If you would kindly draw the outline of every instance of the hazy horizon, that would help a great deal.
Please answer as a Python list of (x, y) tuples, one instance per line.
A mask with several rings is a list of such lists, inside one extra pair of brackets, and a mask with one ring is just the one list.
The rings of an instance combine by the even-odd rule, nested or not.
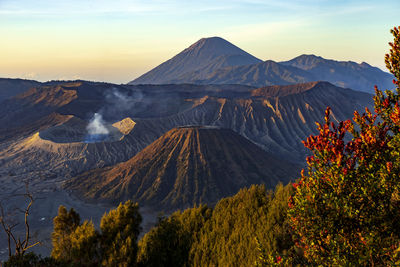
[(119, 83), (125, 83), (130, 81), (172, 57), (203, 37), (219, 36), (262, 60), (282, 61), (291, 59), (302, 54), (314, 54), (325, 58), (344, 61), (365, 62), (384, 70), (384, 55), (388, 50), (388, 43), (391, 39), (390, 29), (397, 24), (396, 17), (400, 10), (400, 4), (397, 0), (376, 1), (339, 1), (315, 0), (299, 1), (293, 0), (284, 2), (249, 0), (211, 2), (213, 1), (131, 1), (119, 0), (111, 2), (103, 0), (96, 1), (82, 0), (53, 2), (49, 0), (41, 0), (33, 2), (26, 0), (20, 1), (0, 0), (0, 32), (2, 39), (0, 46), (0, 77), (33, 79), (38, 81), (79, 79)]

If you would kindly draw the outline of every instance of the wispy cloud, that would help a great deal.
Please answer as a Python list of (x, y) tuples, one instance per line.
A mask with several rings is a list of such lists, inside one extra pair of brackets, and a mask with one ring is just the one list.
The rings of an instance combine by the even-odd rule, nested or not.
[(114, 13), (138, 13), (162, 11), (166, 7), (166, 3), (162, 1), (133, 1), (119, 0), (109, 1), (101, 0), (93, 1), (83, 0), (79, 1), (75, 0), (69, 1), (52, 1), (48, 0), (28, 1), (18, 1), (2, 0), (0, 3), (0, 14), (7, 15), (13, 15), (50, 16), (65, 15), (63, 16), (82, 15), (94, 15)]
[(200, 12), (218, 10), (239, 10), (256, 8), (264, 10), (275, 9), (280, 9), (288, 11), (304, 11), (317, 9), (322, 11), (326, 10), (330, 10), (346, 12), (356, 12), (368, 8), (379, 6), (379, 3), (372, 1), (366, 1), (360, 2), (359, 0), (345, 1), (311, 0), (289, 0), (285, 1), (269, 0), (222, 0), (216, 1), (206, 0), (188, 1), (170, 0), (94, 0), (72, 0), (68, 1), (38, 0), (33, 1), (29, 0), (0, 0), (0, 14), (15, 15), (25, 15), (29, 14), (34, 15), (69, 14), (94, 14), (117, 13), (138, 13), (149, 12), (196, 11)]
[(221, 0), (217, 1), (211, 0), (188, 1), (172, 0), (136, 0), (132, 1), (126, 0), (98, 0), (94, 1), (90, 0), (72, 0), (68, 1), (36, 0), (35, 1), (25, 0), (17, 1), (13, 0), (0, 0), (0, 14), (6, 15), (55, 16), (93, 15), (111, 14), (109, 13), (122, 14), (135, 14), (155, 12), (158, 13), (182, 13), (186, 12), (193, 13), (219, 11), (242, 11), (245, 9), (252, 9), (260, 11), (264, 10), (267, 11), (272, 8), (276, 9), (295, 10), (307, 7), (298, 1), (254, 0)]
[(93, 1), (83, 0), (61, 1), (41, 0), (37, 1), (35, 5), (30, 4), (27, 0), (17, 2), (8, 0), (0, 0), (0, 14), (12, 16), (68, 16), (91, 15), (100, 15), (117, 14), (121, 15), (128, 14), (140, 14), (151, 13), (174, 14), (197, 13), (219, 11), (227, 11), (241, 8), (238, 4), (232, 4), (231, 2), (223, 0), (219, 2), (211, 1), (180, 1), (176, 0), (164, 1), (160, 0), (154, 1), (135, 1), (119, 0), (109, 1), (101, 0)]

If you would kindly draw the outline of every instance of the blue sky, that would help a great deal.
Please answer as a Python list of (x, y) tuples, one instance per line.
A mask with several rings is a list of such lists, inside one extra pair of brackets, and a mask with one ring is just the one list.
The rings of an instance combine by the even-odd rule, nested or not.
[(43, 0), (0, 0), (0, 77), (20, 77), (40, 80), (80, 78), (84, 79), (124, 83), (129, 81), (175, 55), (202, 37), (219, 36), (226, 39), (260, 59), (287, 60), (301, 54), (314, 54), (329, 58), (340, 60), (365, 61), (373, 65), (384, 68), (383, 58), (388, 49), (387, 42), (391, 40), (390, 28), (399, 24), (400, 0), (366, 1), (331, 1), (319, 0), (293, 1), (227, 0), (213, 1), (173, 1), (81, 0), (65, 1)]

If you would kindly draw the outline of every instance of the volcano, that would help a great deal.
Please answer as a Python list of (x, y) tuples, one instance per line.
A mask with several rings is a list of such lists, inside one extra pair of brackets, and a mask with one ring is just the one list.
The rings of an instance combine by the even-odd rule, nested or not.
[(241, 188), (255, 184), (265, 184), (267, 188), (272, 188), (279, 182), (286, 183), (296, 178), (300, 168), (296, 165), (277, 158), (266, 152), (247, 139), (229, 129), (224, 129), (216, 127), (186, 126), (170, 130), (131, 159), (125, 162), (109, 167), (88, 171), (66, 182), (65, 187), (73, 190), (81, 196), (94, 200), (103, 200), (115, 203), (129, 199), (137, 201), (142, 205), (148, 205), (157, 209), (170, 210), (186, 208), (201, 203), (214, 204), (221, 198), (235, 194)]
[(155, 84), (178, 83), (190, 82), (193, 76), (200, 78), (211, 73), (217, 69), (224, 67), (254, 64), (261, 62), (261, 60), (253, 56), (234, 45), (222, 38), (218, 37), (213, 37), (209, 38), (203, 38), (201, 39), (172, 58), (136, 79), (130, 82), (129, 84)]

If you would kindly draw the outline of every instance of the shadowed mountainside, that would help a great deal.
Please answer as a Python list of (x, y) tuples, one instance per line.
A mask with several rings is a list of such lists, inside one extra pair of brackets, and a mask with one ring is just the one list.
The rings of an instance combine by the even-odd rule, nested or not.
[(267, 188), (272, 188), (280, 181), (286, 183), (295, 178), (299, 170), (299, 166), (280, 160), (269, 154), (245, 138), (228, 129), (221, 129), (213, 127), (198, 127), (193, 126), (175, 128), (169, 131), (129, 160), (111, 167), (89, 171), (74, 178), (66, 183), (66, 188), (77, 191), (79, 195), (92, 199), (109, 201), (117, 203), (129, 199), (137, 201), (142, 205), (151, 205), (158, 209), (173, 209), (190, 207), (196, 204), (203, 203), (214, 204), (221, 198), (235, 194), (241, 188), (255, 184), (265, 184)]
[(256, 64), (241, 66), (236, 66), (221, 68), (216, 70), (208, 75), (198, 76), (192, 76), (192, 80), (196, 83), (203, 84), (241, 84), (259, 87), (271, 85), (284, 85), (308, 82), (316, 80), (315, 76), (303, 70), (293, 67), (281, 65), (273, 61), (269, 60), (267, 61)]

